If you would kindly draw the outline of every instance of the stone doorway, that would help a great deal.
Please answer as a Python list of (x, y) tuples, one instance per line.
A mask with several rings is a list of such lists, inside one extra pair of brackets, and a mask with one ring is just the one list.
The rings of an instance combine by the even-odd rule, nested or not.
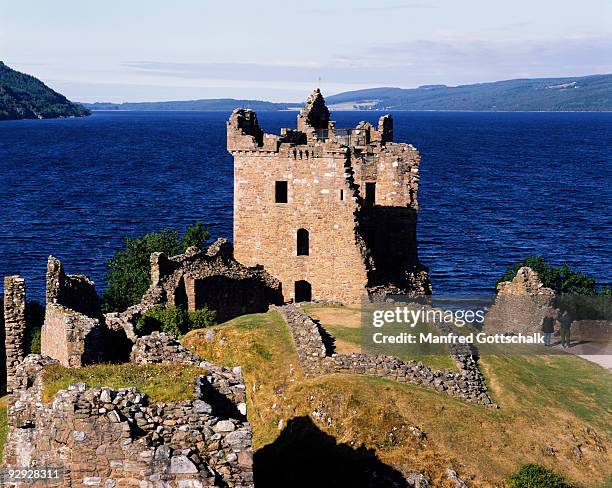
[(295, 302), (308, 302), (312, 301), (312, 295), (311, 284), (304, 280), (300, 280), (295, 282)]

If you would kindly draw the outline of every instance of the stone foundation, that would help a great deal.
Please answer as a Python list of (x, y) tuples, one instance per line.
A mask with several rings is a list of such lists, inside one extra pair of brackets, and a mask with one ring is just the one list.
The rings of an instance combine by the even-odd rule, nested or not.
[(41, 373), (44, 367), (58, 361), (31, 354), (18, 366), (16, 388), (9, 400), (9, 432), (4, 454), (4, 468), (44, 466), (60, 469), (63, 477), (57, 481), (41, 483), (18, 483), (13, 486), (81, 487), (96, 486), (108, 488), (133, 486), (148, 487), (222, 487), (253, 488), (251, 428), (244, 414), (245, 386), (239, 370), (233, 371), (214, 366), (214, 371), (204, 367), (205, 373), (197, 381), (193, 400), (156, 404), (133, 388), (114, 389), (106, 388), (88, 389), (85, 384), (77, 384), (57, 393), (50, 403), (43, 403)]

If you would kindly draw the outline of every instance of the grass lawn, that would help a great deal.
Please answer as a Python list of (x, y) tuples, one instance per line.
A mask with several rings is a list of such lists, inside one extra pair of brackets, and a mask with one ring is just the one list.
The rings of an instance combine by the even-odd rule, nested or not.
[[(361, 352), (361, 330), (362, 312), (359, 307), (349, 307), (326, 305), (310, 305), (302, 307), (304, 311), (321, 324), (335, 339), (336, 352), (348, 354), (355, 352)], [(457, 371), (456, 365), (449, 354), (446, 346), (434, 346), (437, 351), (431, 354), (409, 353), (407, 345), (386, 345), (381, 349), (380, 354), (396, 355), (399, 359), (421, 361), (427, 366), (434, 369), (443, 369), (453, 371)], [(420, 323), (410, 331), (417, 334), (422, 333), (435, 332), (437, 331), (424, 323)], [(397, 326), (397, 333), (405, 331), (405, 327)]]
[(147, 395), (151, 401), (160, 402), (179, 401), (193, 399), (196, 377), (206, 374), (206, 370), (197, 367), (181, 365), (171, 365), (102, 364), (76, 368), (66, 368), (62, 366), (56, 365), (46, 367), (43, 376), (44, 386), (43, 399), (48, 403), (59, 390), (67, 389), (69, 385), (81, 382), (86, 383), (89, 388), (109, 387), (115, 389), (130, 387), (135, 387), (142, 393)]
[[(441, 480), (446, 467), (454, 467), (472, 487), (502, 486), (505, 479), (524, 463), (537, 463), (551, 468), (585, 487), (604, 487), (612, 478), (612, 458), (608, 450), (611, 443), (611, 373), (598, 366), (573, 356), (502, 357), (486, 356), (481, 359), (483, 371), (500, 410), (469, 404), (425, 388), (372, 377), (353, 375), (330, 375), (309, 379), (302, 377), (292, 340), (282, 319), (276, 312), (241, 317), (213, 328), (214, 338), (206, 342), (204, 330), (190, 332), (183, 340), (184, 344), (206, 359), (229, 366), (241, 365), (245, 374), (249, 404), (248, 416), (254, 430), (254, 449), (260, 450), (276, 440), (291, 419), (307, 416), (323, 431), (341, 443), (356, 447), (363, 445), (374, 450), (381, 461), (405, 473), (418, 470), (428, 474), (436, 486), (444, 486)], [(424, 441), (411, 435), (406, 427), (414, 423), (428, 434)], [(546, 456), (544, 448), (554, 448), (555, 457)], [(304, 466), (303, 477), (310, 476), (311, 467)], [(578, 444), (581, 457), (575, 457)]]

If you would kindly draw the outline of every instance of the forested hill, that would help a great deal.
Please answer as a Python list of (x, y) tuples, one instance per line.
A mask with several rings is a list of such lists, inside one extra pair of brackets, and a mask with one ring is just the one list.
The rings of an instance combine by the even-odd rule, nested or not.
[(0, 61), (0, 120), (25, 119), (36, 119), (81, 116), (89, 115), (89, 111), (81, 105), (70, 102), (65, 97), (46, 86), (43, 82), (32, 76), (13, 70)]
[(349, 110), (361, 109), (370, 110), (438, 110), (461, 111), (612, 111), (612, 74), (581, 77), (526, 79), (520, 79), (451, 87), (443, 85), (428, 85), (413, 89), (389, 88), (375, 88), (341, 93), (325, 98), (331, 108)]

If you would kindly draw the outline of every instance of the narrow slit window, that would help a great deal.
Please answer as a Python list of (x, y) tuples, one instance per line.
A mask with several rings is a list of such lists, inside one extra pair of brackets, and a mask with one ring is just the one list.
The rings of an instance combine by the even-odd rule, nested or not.
[(309, 232), (305, 229), (299, 229), (297, 232), (297, 256), (305, 256), (309, 255)]
[(368, 206), (374, 206), (375, 204), (376, 187), (376, 183), (374, 182), (366, 182), (365, 187), (365, 201)]
[(288, 203), (288, 188), (287, 181), (275, 181), (275, 203)]
[(340, 189), (340, 201), (343, 201), (344, 199), (344, 190), (342, 189)]

